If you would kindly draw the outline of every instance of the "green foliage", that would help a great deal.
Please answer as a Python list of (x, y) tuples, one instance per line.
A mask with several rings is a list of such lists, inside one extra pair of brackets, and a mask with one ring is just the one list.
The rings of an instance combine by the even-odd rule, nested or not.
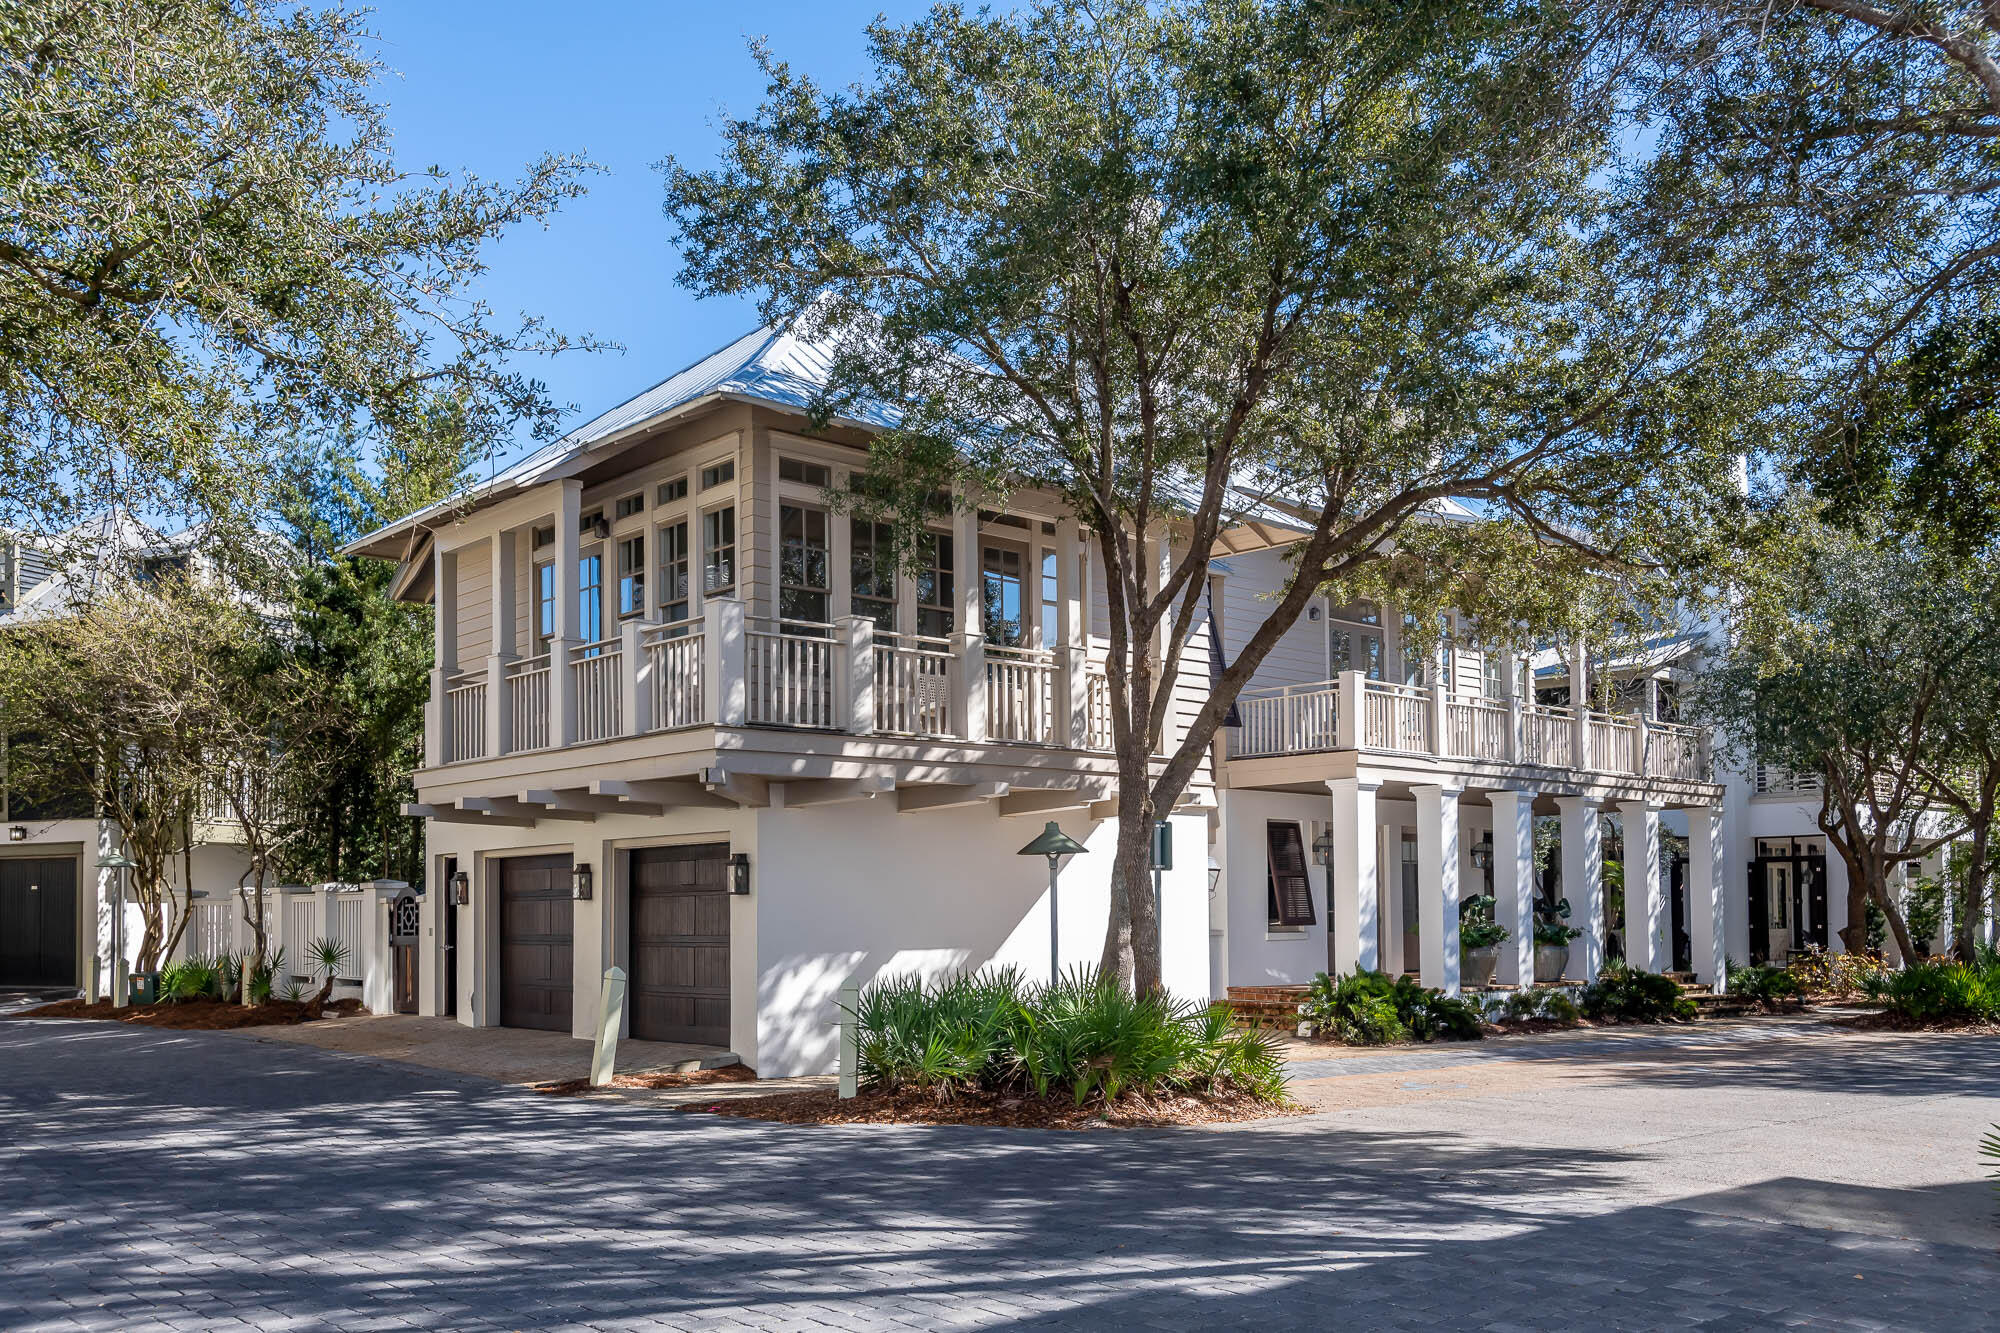
[(1506, 993), (1504, 997), (1490, 998), (1487, 1005), (1487, 1016), (1497, 1021), (1521, 1022), (1539, 1020), (1573, 1027), (1581, 1020), (1581, 1013), (1576, 1002), (1564, 988), (1525, 986)]
[[(274, 980), (287, 973), (285, 949), (281, 947), (269, 953), (262, 963), (252, 969), (249, 997), (254, 1004), (268, 1003), (273, 997)], [(287, 981), (287, 998), (296, 998), (297, 985)]]
[(1538, 907), (1535, 915), (1534, 942), (1538, 945), (1565, 947), (1572, 941), (1581, 936), (1582, 931), (1568, 925), (1571, 909), (1568, 899), (1564, 896), (1556, 901), (1552, 910), (1544, 912)]
[(159, 973), (159, 992), (164, 999), (176, 1002), (209, 998), (218, 994), (223, 972), (218, 960), (190, 958), (163, 966)]
[(1494, 920), (1495, 900), (1491, 895), (1479, 894), (1461, 901), (1459, 919), (1459, 942), (1461, 950), (1494, 947), (1511, 937), (1508, 929)]
[(1934, 877), (1925, 876), (1912, 883), (1905, 892), (1904, 905), (1905, 918), (1912, 941), (1921, 955), (1928, 953), (1945, 920), (1945, 885)]
[(875, 1091), (916, 1088), (942, 1098), (973, 1090), (1069, 1094), (1079, 1106), (1094, 1097), (1109, 1103), (1129, 1094), (1153, 1095), (1165, 1091), (1240, 1092), (1273, 1102), (1284, 1100), (1282, 1059), (1269, 1036), (1233, 1029), (1226, 1007), (1180, 1004), (1159, 993), (1138, 997), (1098, 973), (1076, 971), (1044, 987), (1025, 984), (1015, 970), (952, 977), (929, 985), (907, 978), (878, 983), (863, 990), (858, 1009), (860, 1082)]
[(1365, 970), (1335, 978), (1324, 972), (1315, 976), (1300, 1010), (1302, 1024), (1310, 1024), (1315, 1031), (1350, 1045), (1377, 1045), (1406, 1040), (1422, 1041), (1475, 1039), (1481, 1035), (1477, 1010), (1468, 1002), (1425, 987), (1406, 975), (1390, 978), (1386, 973)]
[(1786, 967), (1770, 963), (1742, 967), (1726, 968), (1726, 987), (1729, 992), (1757, 1002), (1768, 1008), (1780, 1001), (1797, 998), (1804, 993), (1804, 986), (1799, 976)]
[[(1835, 953), (1809, 945), (1805, 950), (1791, 959), (1787, 967), (1803, 995), (1845, 997), (1864, 993), (1869, 979), (1885, 970), (1880, 954), (1842, 952)], [(1737, 970), (1732, 963), (1727, 970), (1732, 978)]]
[(1579, 1005), (1584, 1015), (1591, 1018), (1643, 1023), (1684, 1022), (1694, 1018), (1697, 1011), (1694, 1001), (1685, 997), (1679, 985), (1670, 977), (1633, 968), (1621, 963), (1613, 963), (1605, 968), (1597, 979), (1587, 984), (1581, 992)]
[(1959, 962), (1921, 961), (1897, 970), (1885, 971), (1869, 980), (1865, 988), (1870, 997), (1881, 1002), (1889, 1013), (1916, 1023), (1992, 1021), (2000, 1020), (2000, 967), (1990, 966), (1983, 968)]
[(337, 978), (348, 965), (352, 955), (349, 947), (344, 941), (326, 937), (316, 937), (307, 943), (306, 953), (309, 970), (325, 978)]
[(390, 441), (447, 427), (483, 454), (510, 442), (517, 424), (552, 437), (559, 413), (513, 358), (571, 345), (533, 320), (508, 330), (476, 296), (485, 244), (519, 224), (542, 222), (581, 188), (582, 159), (544, 156), (517, 182), (497, 184), (398, 167), (377, 84), (384, 74), (364, 11), (340, 5), (271, 6), (246, 0), (32, 0), (0, 7), (0, 347), (0, 520), (50, 528), (110, 501), (132, 511), (258, 511), (267, 492), (273, 442), (364, 430)]
[(1871, 898), (1866, 901), (1864, 913), (1865, 923), (1864, 934), (1867, 950), (1873, 954), (1880, 955), (1886, 946), (1888, 931), (1888, 921), (1878, 904)]
[(1995, 1188), (2000, 1191), (2000, 1125), (1996, 1125), (1981, 1141), (1981, 1153), (1991, 1165), (1991, 1171), (1995, 1178)]

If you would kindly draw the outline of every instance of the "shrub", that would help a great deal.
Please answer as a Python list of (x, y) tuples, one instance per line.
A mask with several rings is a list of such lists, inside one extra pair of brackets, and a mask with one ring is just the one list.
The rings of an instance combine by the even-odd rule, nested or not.
[(1384, 973), (1366, 970), (1335, 978), (1320, 972), (1312, 983), (1300, 1015), (1316, 1029), (1350, 1045), (1377, 1045), (1402, 1040), (1472, 1039), (1480, 1036), (1479, 1013), (1470, 1003), (1424, 987), (1405, 975), (1392, 979)]
[(179, 1002), (208, 998), (217, 991), (221, 974), (217, 961), (197, 958), (189, 958), (162, 966), (159, 975), (159, 988), (161, 996), (168, 1001)]
[(1131, 1093), (1155, 1094), (1164, 1091), (1239, 1092), (1270, 1101), (1284, 1100), (1283, 1058), (1270, 1035), (1233, 1029), (1227, 1007), (1180, 1003), (1164, 995), (1134, 996), (1110, 978), (1078, 970), (1047, 986), (1025, 986), (1016, 970), (961, 975), (927, 985), (914, 979), (891, 980), (867, 987), (858, 1004), (859, 1082), (871, 1091), (923, 1090), (942, 1100), (971, 1091), (1070, 1095), (1079, 1106), (1094, 1096), (1109, 1102)]
[(1503, 998), (1489, 1002), (1488, 1015), (1498, 1021), (1549, 1021), (1568, 1026), (1576, 1024), (1581, 1016), (1577, 1005), (1566, 990), (1558, 988), (1523, 987), (1507, 993)]
[(1462, 951), (1497, 946), (1509, 938), (1509, 931), (1494, 919), (1495, 900), (1491, 895), (1479, 894), (1466, 899), (1460, 904), (1459, 927), (1459, 943)]
[(1670, 977), (1633, 968), (1623, 963), (1614, 963), (1607, 966), (1597, 979), (1584, 986), (1580, 998), (1580, 1010), (1590, 1018), (1649, 1023), (1691, 1020), (1697, 1012), (1694, 1002), (1683, 995), (1680, 986)]
[(1904, 905), (1906, 926), (1915, 949), (1924, 954), (1928, 953), (1935, 938), (1943, 927), (1945, 906), (1945, 885), (1932, 877), (1923, 877), (1908, 888)]
[(1869, 996), (1882, 1002), (1889, 1013), (1913, 1022), (1948, 1022), (2000, 1020), (2000, 967), (1983, 969), (1963, 963), (1922, 960), (1897, 971), (1885, 971), (1870, 979), (1866, 987)]
[(1803, 991), (1803, 984), (1788, 968), (1769, 963), (1726, 968), (1726, 985), (1729, 992), (1754, 1001), (1768, 1008), (1783, 1000), (1798, 997)]
[[(1787, 969), (1799, 984), (1800, 993), (1813, 996), (1846, 997), (1865, 993), (1868, 979), (1880, 973), (1884, 966), (1879, 956), (1863, 953), (1834, 953), (1810, 945), (1805, 951), (1791, 960)], [(1733, 979), (1735, 969), (1731, 967), (1730, 972)]]
[(1533, 935), (1535, 944), (1555, 947), (1565, 947), (1582, 934), (1581, 930), (1570, 926), (1567, 922), (1572, 912), (1567, 897), (1558, 899), (1550, 910), (1544, 912), (1537, 907)]

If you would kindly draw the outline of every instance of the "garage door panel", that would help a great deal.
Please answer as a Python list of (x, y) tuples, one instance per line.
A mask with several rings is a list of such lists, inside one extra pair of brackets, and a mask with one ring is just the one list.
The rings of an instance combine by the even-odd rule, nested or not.
[(570, 860), (567, 856), (510, 858), (500, 863), (501, 991), (501, 1021), (503, 1025), (569, 1032), (573, 1013), (573, 907), (568, 888)]
[(729, 905), (726, 891), (728, 847), (722, 843), (690, 847), (642, 849), (630, 853), (630, 935), (632, 1036), (643, 1039), (724, 1045), (729, 1041)]
[(76, 864), (72, 859), (0, 858), (0, 984), (63, 986), (76, 984), (78, 974), (76, 884)]

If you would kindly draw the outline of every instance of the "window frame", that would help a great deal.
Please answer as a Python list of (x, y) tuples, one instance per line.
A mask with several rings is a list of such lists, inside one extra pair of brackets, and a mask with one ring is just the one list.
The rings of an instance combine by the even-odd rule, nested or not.
[[(1297, 820), (1267, 820), (1265, 844), (1267, 868), (1267, 929), (1277, 931), (1304, 931), (1318, 924), (1302, 826)], [(1297, 870), (1279, 868), (1280, 856), (1289, 860), (1296, 856)]]

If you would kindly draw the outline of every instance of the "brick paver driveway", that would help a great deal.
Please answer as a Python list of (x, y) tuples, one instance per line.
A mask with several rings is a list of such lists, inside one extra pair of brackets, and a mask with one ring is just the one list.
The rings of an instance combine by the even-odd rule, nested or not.
[(1809, 1327), (1994, 1328), (2000, 1284), (1991, 1203), (1975, 1154), (1976, 1131), (2000, 1113), (2000, 1043), (1978, 1038), (1765, 1040), (1546, 1059), (1356, 1073), (1314, 1084), (1323, 1114), (1222, 1131), (1067, 1135), (923, 1128), (796, 1129), (668, 1112), (654, 1105), (557, 1100), (444, 1074), (223, 1034), (167, 1033), (94, 1024), (0, 1023), (0, 1327), (451, 1328), (648, 1325), (681, 1328), (1476, 1328)]

